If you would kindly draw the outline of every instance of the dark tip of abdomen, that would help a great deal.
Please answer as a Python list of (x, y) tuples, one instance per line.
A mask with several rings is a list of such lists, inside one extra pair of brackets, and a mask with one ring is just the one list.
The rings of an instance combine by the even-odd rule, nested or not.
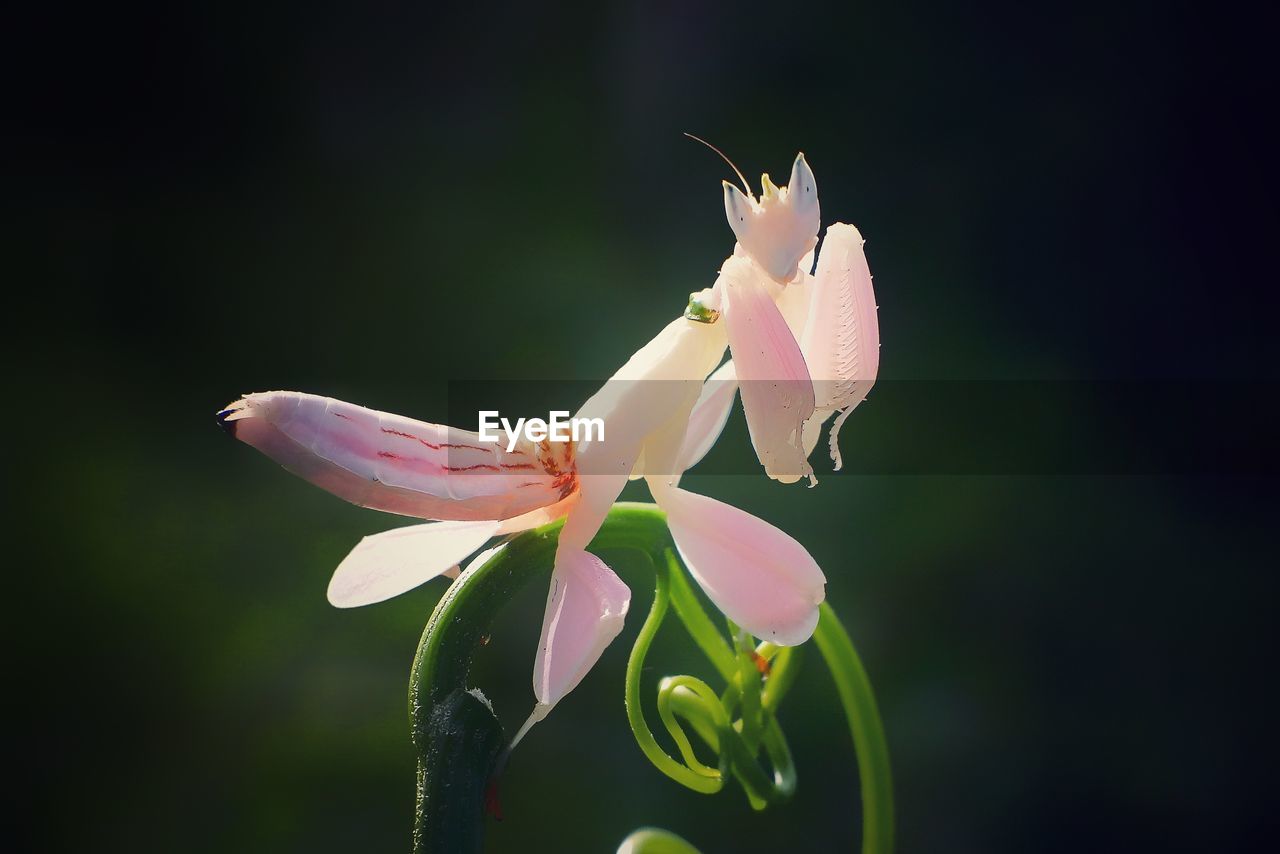
[(216, 418), (220, 427), (230, 435), (234, 437), (236, 430), (236, 421), (228, 420), (228, 416), (237, 410), (229, 409), (225, 409), (217, 413)]

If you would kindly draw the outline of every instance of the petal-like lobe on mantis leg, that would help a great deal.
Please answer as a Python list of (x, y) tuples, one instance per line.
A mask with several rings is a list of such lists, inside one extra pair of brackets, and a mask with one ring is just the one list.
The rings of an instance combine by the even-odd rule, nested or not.
[(339, 608), (357, 607), (383, 601), (408, 591), (452, 569), (496, 533), (501, 523), (494, 521), (470, 522), (451, 522), (447, 521), (399, 528), (365, 537), (339, 565), (329, 584), (328, 597), (330, 603)]
[(738, 389), (736, 367), (731, 359), (708, 377), (691, 413), (680, 454), (676, 473), (682, 473), (697, 464), (707, 453), (722, 433), (728, 418)]
[[(581, 441), (576, 450), (576, 472), (580, 498), (559, 536), (562, 546), (584, 549), (595, 534), (630, 476), (654, 470), (652, 461), (646, 454), (642, 470), (638, 465), (644, 447), (654, 433), (668, 426), (675, 419), (686, 419), (703, 388), (703, 381), (723, 357), (727, 339), (720, 323), (703, 324), (679, 316), (639, 350), (575, 413), (578, 418), (600, 418), (605, 424), (604, 438)], [(674, 460), (663, 472), (670, 473)]]
[(837, 471), (841, 466), (838, 441), (839, 429), (854, 407), (864, 400), (877, 378), (879, 362), (879, 336), (877, 311), (870, 272), (863, 249), (864, 239), (853, 225), (837, 223), (827, 229), (813, 280), (807, 321), (801, 339), (801, 348), (814, 384), (819, 422), (833, 412), (841, 412), (830, 433), (830, 449)]
[(778, 528), (733, 506), (678, 488), (668, 488), (654, 495), (658, 504), (667, 514), (671, 534), (690, 572), (717, 607), (733, 621), (757, 637), (782, 645), (797, 645), (810, 638), (818, 622), (818, 607), (825, 598), (825, 576), (805, 547)]
[(270, 392), (247, 395), (218, 414), (220, 422), (242, 441), (253, 446), (298, 475), (355, 505), (425, 519), (472, 521), (506, 519), (557, 503), (577, 489), (573, 472), (548, 472), (536, 449), (526, 445), (509, 454), (501, 444), (480, 442), (476, 434), (398, 416), (319, 396), (293, 392)]
[(540, 708), (548, 710), (578, 685), (606, 648), (621, 631), (630, 601), (630, 590), (614, 572), (597, 557), (581, 550), (562, 546), (558, 550), (545, 612), (540, 642), (535, 664), (534, 689)]
[(775, 282), (784, 283), (794, 279), (802, 259), (815, 245), (820, 223), (820, 212), (814, 177), (802, 153), (795, 160), (788, 186), (781, 189), (774, 187), (766, 174), (762, 179), (764, 191), (759, 201), (749, 197), (732, 184), (724, 182), (724, 196), (726, 216), (742, 249), (765, 270)]
[(754, 268), (744, 259), (730, 258), (722, 269), (722, 283), (724, 287), (724, 319), (753, 445), (769, 477), (788, 483), (813, 474), (803, 447), (802, 432), (804, 424), (814, 413), (814, 390), (800, 347), (770, 294), (756, 277)]
[(503, 521), (495, 535), (502, 536), (521, 532), (545, 525), (569, 514), (577, 504), (580, 498), (580, 491), (575, 491), (570, 496), (555, 504), (534, 510), (524, 514)]

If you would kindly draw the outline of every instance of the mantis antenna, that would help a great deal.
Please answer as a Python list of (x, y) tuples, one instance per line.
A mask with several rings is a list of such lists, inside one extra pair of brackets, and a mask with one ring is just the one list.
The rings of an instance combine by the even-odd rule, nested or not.
[(745, 178), (738, 168), (721, 150), (705, 140), (684, 131), (683, 135), (690, 139), (700, 143), (709, 148), (722, 158), (733, 170), (741, 182), (749, 198), (755, 198)]

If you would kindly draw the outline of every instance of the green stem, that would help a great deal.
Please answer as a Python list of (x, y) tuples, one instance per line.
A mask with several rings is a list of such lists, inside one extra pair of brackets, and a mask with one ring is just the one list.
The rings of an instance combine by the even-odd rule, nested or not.
[(481, 566), (467, 572), (454, 582), (438, 603), (424, 631), (412, 668), (409, 697), (412, 740), (418, 752), (417, 791), (413, 840), (414, 854), (444, 854), (448, 852), (480, 852), (490, 780), (507, 740), (500, 724), (479, 691), (469, 690), (469, 673), (475, 653), (482, 647), (499, 612), (508, 600), (532, 581), (546, 576), (537, 568), (550, 567), (558, 537), (558, 523), (521, 535)]
[(722, 679), (729, 682), (737, 671), (737, 662), (732, 650), (703, 608), (689, 583), (687, 575), (681, 568), (677, 557), (671, 549), (666, 549), (664, 554), (670, 585), (669, 593), (673, 607), (692, 638), (717, 670)]
[[(414, 854), (467, 854), (482, 851), (484, 822), (490, 782), (507, 741), (493, 710), (471, 690), (469, 675), (475, 654), (482, 648), (506, 602), (531, 583), (546, 583), (551, 569), (562, 520), (519, 535), (488, 560), (458, 578), (439, 601), (423, 633), (411, 670), (409, 701), (412, 740), (418, 753), (417, 790), (413, 836)], [(652, 554), (672, 545), (664, 514), (653, 505), (620, 503), (613, 508), (592, 545), (593, 550), (626, 549)]]
[(770, 676), (762, 691), (762, 705), (766, 712), (772, 715), (794, 683), (799, 670), (799, 663), (803, 657), (804, 647), (782, 647), (771, 660)]
[(858, 762), (862, 802), (863, 854), (889, 854), (893, 851), (894, 834), (893, 792), (887, 743), (872, 689), (864, 668), (848, 635), (828, 603), (820, 606), (820, 619), (814, 635), (814, 640), (825, 659), (831, 672), (848, 721)]

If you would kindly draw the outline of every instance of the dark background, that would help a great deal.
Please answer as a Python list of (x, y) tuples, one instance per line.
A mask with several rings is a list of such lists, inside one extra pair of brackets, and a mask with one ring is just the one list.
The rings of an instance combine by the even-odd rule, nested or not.
[[(741, 475), (691, 477), (688, 484), (780, 524), (813, 551), (877, 688), (893, 756), (902, 851), (1240, 850), (1265, 844), (1274, 832), (1274, 642), (1276, 173), (1274, 19), (1226, 4), (857, 2), (836, 5), (636, 3), (583, 6), (225, 4), (25, 8), (4, 25), (6, 278), (10, 531), (10, 789), (18, 844), (31, 851), (406, 851), (414, 783), (403, 692), (413, 649), (443, 583), (358, 612), (331, 610), (323, 596), (329, 573), (359, 537), (402, 522), (346, 505), (296, 480), (215, 430), (213, 412), (243, 392), (294, 387), (431, 420), (445, 412), (450, 379), (596, 380), (607, 376), (711, 279), (732, 244), (720, 204), (723, 164), (681, 131), (717, 142), (756, 183), (762, 170), (781, 180), (802, 148), (818, 176), (825, 222), (851, 220), (863, 230), (880, 301), (885, 380), (1152, 383), (1169, 414), (1115, 434), (1068, 407), (1053, 429), (1111, 461), (1152, 441), (1176, 449), (1186, 415), (1197, 419), (1196, 446), (1230, 450), (1230, 466), (1154, 464), (951, 474), (937, 443), (987, 410), (946, 398), (930, 411), (871, 398), (842, 434), (863, 460), (941, 460), (934, 472), (826, 475), (814, 491)], [(643, 823), (677, 830), (706, 851), (851, 850), (858, 814), (853, 754), (828, 678), (815, 654), (781, 714), (801, 772), (794, 803), (753, 815), (736, 789), (705, 798), (664, 779), (639, 754), (622, 715), (623, 663), (652, 582), (619, 558), (635, 596), (629, 630), (585, 681), (517, 750), (503, 787), (505, 821), (490, 828), (491, 851), (607, 851)], [(511, 605), (475, 676), (509, 728), (525, 717), (543, 590)], [(673, 624), (650, 659), (658, 672), (709, 674)], [(999, 440), (1046, 429), (1013, 411), (981, 422)], [(749, 455), (740, 411), (719, 453)]]

